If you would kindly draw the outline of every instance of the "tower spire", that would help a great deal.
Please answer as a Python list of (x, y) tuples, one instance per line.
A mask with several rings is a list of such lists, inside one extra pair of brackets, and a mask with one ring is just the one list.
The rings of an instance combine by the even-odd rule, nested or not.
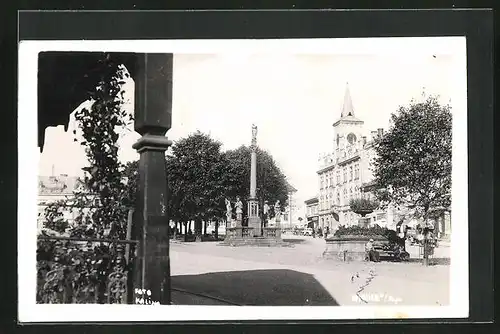
[(349, 116), (354, 116), (354, 110), (350, 92), (349, 88), (349, 84), (347, 81), (345, 92), (343, 105), (341, 114), (341, 118), (343, 118)]

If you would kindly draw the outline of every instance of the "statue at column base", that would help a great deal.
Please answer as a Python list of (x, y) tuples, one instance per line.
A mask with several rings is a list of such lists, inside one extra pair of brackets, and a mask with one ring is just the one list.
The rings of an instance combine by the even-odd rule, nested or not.
[(243, 204), (238, 196), (236, 199), (235, 207), (236, 215), (236, 225), (238, 226), (242, 226), (242, 216), (243, 210), (242, 212)]

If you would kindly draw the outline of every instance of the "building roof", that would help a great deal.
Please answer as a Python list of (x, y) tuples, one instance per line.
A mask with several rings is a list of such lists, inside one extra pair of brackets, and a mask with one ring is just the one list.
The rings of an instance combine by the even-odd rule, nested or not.
[(376, 187), (377, 183), (376, 184), (376, 180), (373, 180), (362, 184), (361, 186), (361, 190), (362, 189), (366, 191), (368, 191)]
[(338, 124), (341, 121), (353, 122), (360, 123), (364, 123), (364, 122), (355, 117), (354, 110), (354, 109), (351, 96), (348, 83), (346, 83), (346, 87), (345, 91), (343, 104), (341, 112), (341, 116), (339, 120), (334, 123), (334, 125)]
[(318, 203), (319, 201), (318, 196), (314, 196), (316, 197), (313, 197), (304, 201), (305, 204), (311, 204)]
[(290, 192), (294, 193), (297, 192), (297, 189), (292, 186), (288, 181), (287, 183), (287, 191)]
[(61, 175), (57, 176), (38, 176), (38, 191), (39, 195), (72, 195), (75, 190), (84, 185), (83, 181), (78, 177), (74, 176)]
[(344, 97), (343, 105), (341, 113), (341, 118), (343, 118), (349, 116), (354, 116), (354, 110), (351, 96), (348, 83), (346, 83), (346, 87)]

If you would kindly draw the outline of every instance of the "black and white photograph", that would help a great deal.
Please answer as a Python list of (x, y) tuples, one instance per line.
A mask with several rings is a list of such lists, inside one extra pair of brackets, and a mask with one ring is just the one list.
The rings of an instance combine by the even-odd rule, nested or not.
[(18, 263), (20, 320), (30, 322), (89, 321), (147, 321), (319, 319), (467, 318), (469, 305), (468, 264), (467, 93), (465, 37), (377, 38), (260, 40), (22, 41), (19, 48), (19, 134), (19, 204)]

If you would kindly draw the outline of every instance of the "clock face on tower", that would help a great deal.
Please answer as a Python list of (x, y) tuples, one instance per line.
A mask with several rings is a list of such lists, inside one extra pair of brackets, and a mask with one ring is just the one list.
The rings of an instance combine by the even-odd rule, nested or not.
[(349, 133), (351, 134), (348, 134), (347, 139), (348, 143), (352, 145), (353, 144), (356, 142), (356, 137), (353, 133)]

